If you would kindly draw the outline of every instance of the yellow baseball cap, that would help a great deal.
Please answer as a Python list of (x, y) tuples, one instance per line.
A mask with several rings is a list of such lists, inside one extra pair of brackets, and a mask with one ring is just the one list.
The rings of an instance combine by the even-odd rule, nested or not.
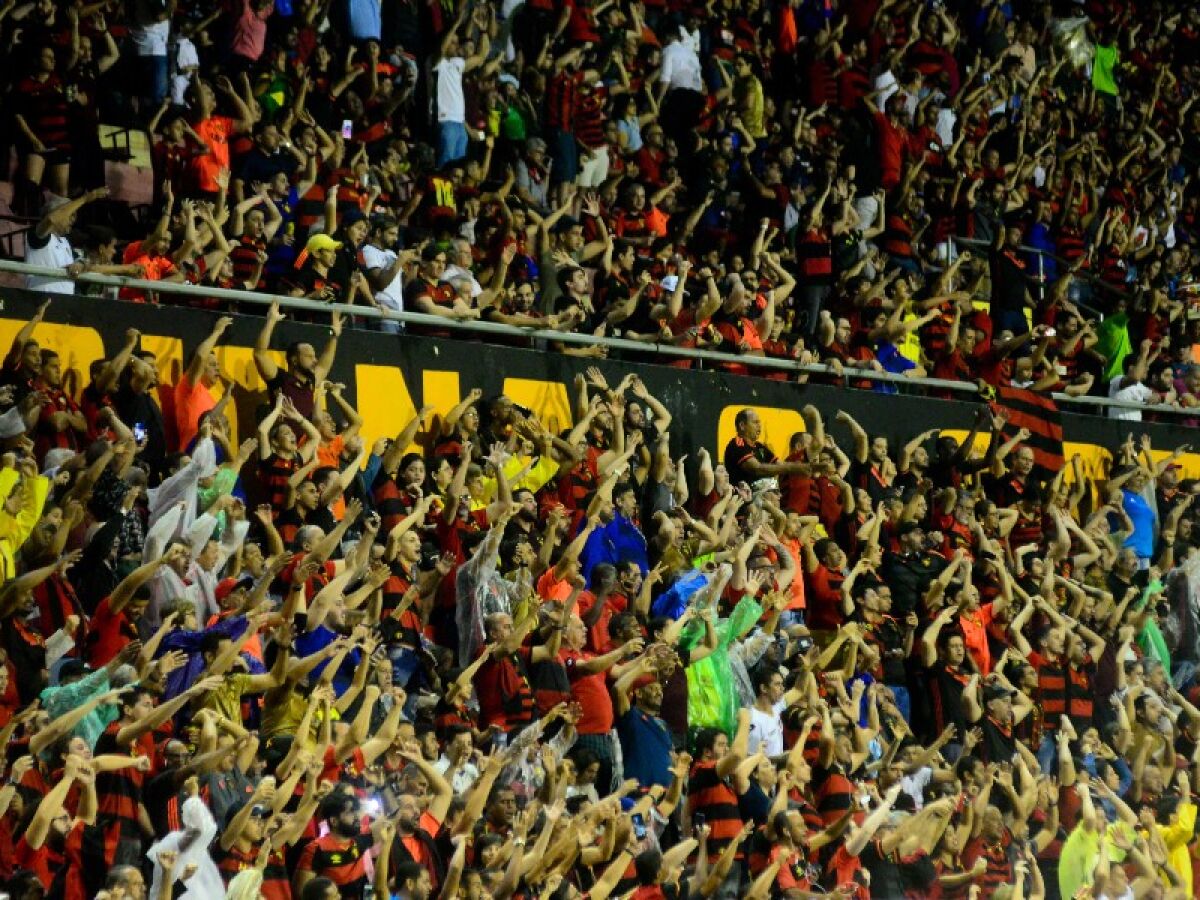
[(323, 250), (340, 250), (343, 242), (337, 241), (322, 232), (309, 238), (306, 244), (306, 252), (311, 253)]

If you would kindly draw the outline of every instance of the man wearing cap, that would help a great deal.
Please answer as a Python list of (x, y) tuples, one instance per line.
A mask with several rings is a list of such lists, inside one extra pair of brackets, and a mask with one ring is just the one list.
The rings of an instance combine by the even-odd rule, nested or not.
[[(264, 778), (257, 786), (249, 798), (227, 810), (219, 840), (219, 847), (214, 850), (214, 859), (226, 885), (239, 873), (255, 866), (267, 835), (268, 825), (275, 813), (274, 807), (277, 802), (274, 779)], [(266, 862), (260, 894), (266, 900), (291, 900), (292, 895), (284, 853), (286, 848), (300, 838), (318, 806), (333, 789), (333, 784), (318, 780), (319, 768), (309, 767), (303, 797), (294, 813), (272, 835), (270, 854)]]
[(1014, 734), (1013, 698), (1017, 696), (1016, 691), (997, 680), (987, 685), (982, 692), (985, 712), (980, 725), (983, 737), (979, 749), (981, 758), (986, 762), (1008, 763), (1017, 754), (1017, 741)]
[(297, 258), (295, 271), (284, 278), (289, 295), (328, 302), (338, 302), (349, 284), (338, 280), (342, 273), (334, 269), (338, 261), (338, 252), (343, 247), (343, 243), (322, 232), (309, 237), (304, 252)]
[(654, 674), (656, 657), (653, 651), (648, 651), (636, 660), (616, 681), (613, 691), (613, 705), (616, 718), (616, 731), (621, 744), (625, 776), (636, 779), (644, 789), (656, 784), (668, 787), (672, 781), (671, 773), (673, 745), (671, 733), (660, 715), (663, 702), (663, 687)]
[[(118, 671), (129, 665), (128, 671), (120, 674), (137, 677), (131, 665), (137, 658), (142, 646), (140, 641), (134, 641), (126, 646), (103, 666), (94, 670), (83, 660), (67, 659), (58, 671), (58, 684), (46, 687), (39, 696), (42, 706), (52, 721), (87, 704), (89, 700), (110, 690), (110, 683), (118, 679)], [(72, 729), (70, 734), (83, 738), (91, 749), (109, 724), (119, 716), (118, 706), (103, 703), (90, 710)]]
[(892, 588), (892, 614), (901, 619), (917, 609), (933, 581), (946, 569), (947, 563), (943, 558), (926, 550), (926, 531), (919, 522), (907, 521), (899, 525), (896, 531), (900, 546), (899, 552), (888, 551), (884, 556), (882, 571), (883, 578)]
[(1182, 468), (1175, 460), (1186, 448), (1181, 448), (1176, 453), (1156, 465), (1156, 476), (1154, 480), (1158, 514), (1165, 519), (1167, 515), (1175, 505), (1183, 501), (1190, 494), (1180, 488)]
[[(30, 233), (26, 233), (24, 262), (31, 265), (55, 268), (65, 268), (69, 276), (74, 276), (85, 270), (85, 264), (75, 261), (75, 256), (68, 237), (74, 225), (77, 213), (87, 203), (108, 197), (108, 188), (97, 188), (75, 199), (55, 198), (47, 204), (42, 218)], [(25, 287), (31, 291), (71, 294), (75, 294), (75, 282), (67, 278), (30, 275), (26, 277)]]

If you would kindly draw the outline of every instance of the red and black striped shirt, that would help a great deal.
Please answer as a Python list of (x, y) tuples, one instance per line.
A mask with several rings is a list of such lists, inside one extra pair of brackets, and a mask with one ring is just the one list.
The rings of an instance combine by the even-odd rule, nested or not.
[(743, 824), (739, 811), (737, 796), (728, 778), (723, 778), (718, 774), (716, 761), (696, 762), (691, 771), (688, 788), (691, 814), (703, 814), (710, 829), (708, 845), (710, 861), (715, 860), (728, 845), (740, 835)]

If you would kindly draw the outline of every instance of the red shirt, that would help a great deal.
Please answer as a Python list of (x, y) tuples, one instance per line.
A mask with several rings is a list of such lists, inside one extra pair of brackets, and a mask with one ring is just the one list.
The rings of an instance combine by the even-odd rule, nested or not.
[(94, 668), (101, 667), (116, 656), (124, 647), (137, 637), (136, 629), (124, 610), (115, 613), (111, 610), (110, 598), (106, 597), (98, 605), (91, 621), (89, 634), (90, 644), (87, 650), (88, 663)]
[(582, 669), (579, 664), (594, 658), (594, 654), (583, 651), (564, 649), (559, 653), (559, 661), (565, 666), (571, 685), (572, 699), (582, 707), (583, 713), (576, 730), (581, 734), (606, 734), (613, 728), (614, 712), (604, 672), (589, 673)]

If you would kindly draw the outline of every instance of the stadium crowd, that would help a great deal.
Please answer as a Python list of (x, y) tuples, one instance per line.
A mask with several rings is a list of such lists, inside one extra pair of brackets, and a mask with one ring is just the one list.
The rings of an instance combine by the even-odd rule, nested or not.
[(963, 441), (933, 430), (894, 448), (842, 411), (829, 423), (810, 405), (785, 460), (771, 452), (754, 409), (738, 412), (734, 439), (689, 461), (671, 454), (672, 414), (637, 377), (589, 368), (574, 381), (572, 430), (556, 434), (512, 400), (473, 389), (451, 409), (422, 408), (396, 437), (367, 444), (345, 387), (327, 380), (338, 345), (290, 344), (282, 366), (271, 347), (278, 309), (265, 320), (253, 358), (271, 393), (254, 436), (234, 445), (215, 351), (233, 318), (218, 317), (174, 386), (159, 384), (155, 361), (132, 328), (112, 359), (94, 361), (79, 402), (64, 388), (63, 358), (37, 340), (45, 306), (17, 334), (3, 364), (0, 542), (0, 736), (7, 779), (0, 791), (0, 873), (12, 898), (536, 898), (1143, 898), (1196, 897), (1195, 783), (1200, 771), (1197, 482), (1180, 479), (1181, 447), (1165, 456), (1132, 433), (1100, 480), (1074, 459), (1055, 474), (1035, 468), (1033, 450), (986, 406)]
[[(0, 153), (16, 150), (14, 206), (30, 215), (27, 262), (378, 307), (382, 320), (333, 314), (329, 343), (278, 345), (279, 308), (190, 298), (215, 320), (176, 384), (165, 386), (137, 331), (72, 394), (62, 358), (37, 340), (44, 308), (17, 334), (0, 376), (0, 746), (0, 875), (11, 898), (682, 898), (1185, 898), (1199, 895), (1193, 784), (1200, 776), (1200, 626), (1192, 609), (1200, 569), (1194, 483), (1133, 433), (1100, 479), (1073, 459), (1057, 473), (1039, 470), (1026, 436), (984, 410), (965, 441), (928, 431), (895, 448), (844, 413), (827, 423), (813, 406), (782, 460), (767, 447), (753, 409), (738, 415), (736, 439), (683, 460), (671, 451), (672, 412), (636, 377), (607, 364), (576, 380), (573, 429), (559, 434), (486, 385), (369, 447), (347, 387), (328, 380), (343, 326), (400, 332), (399, 310), (619, 337), (743, 354), (730, 372), (792, 378), (752, 362), (761, 356), (1183, 407), (1200, 405), (1194, 282), (1200, 142), (1200, 7), (1185, 3), (813, 2), (621, 0), (510, 3), (248, 0), (216, 4), (3, 2), (6, 95)], [(254, 360), (271, 393), (253, 437), (235, 446), (216, 353), (232, 312), (263, 314)], [(155, 199), (148, 218), (108, 197), (100, 123), (144, 127), (153, 140)], [(39, 275), (28, 286), (47, 294), (108, 290)], [(112, 299), (172, 304), (179, 296), (125, 286)], [(602, 348), (551, 345), (551, 351), (600, 357)]]
[[(357, 304), (381, 309), (620, 336), (631, 340), (876, 371), (1097, 395), (1178, 408), (1200, 405), (1192, 346), (1200, 344), (1195, 167), (1200, 160), (1200, 12), (1191, 2), (1031, 3), (891, 0), (684, 3), (664, 0), (480, 2), (233, 0), (223, 4), (146, 0), (84, 4), (11, 0), (0, 7), (0, 32), (10, 55), (4, 136), (17, 152), (13, 206), (36, 220), (25, 242), (28, 262)], [(145, 128), (152, 138), (156, 203), (145, 216), (107, 200), (100, 123)], [(71, 281), (31, 277), (34, 288), (72, 291)], [(584, 344), (567, 352), (601, 356), (604, 348)], [(399, 320), (360, 320), (393, 333)], [(126, 288), (127, 299), (156, 299)]]

